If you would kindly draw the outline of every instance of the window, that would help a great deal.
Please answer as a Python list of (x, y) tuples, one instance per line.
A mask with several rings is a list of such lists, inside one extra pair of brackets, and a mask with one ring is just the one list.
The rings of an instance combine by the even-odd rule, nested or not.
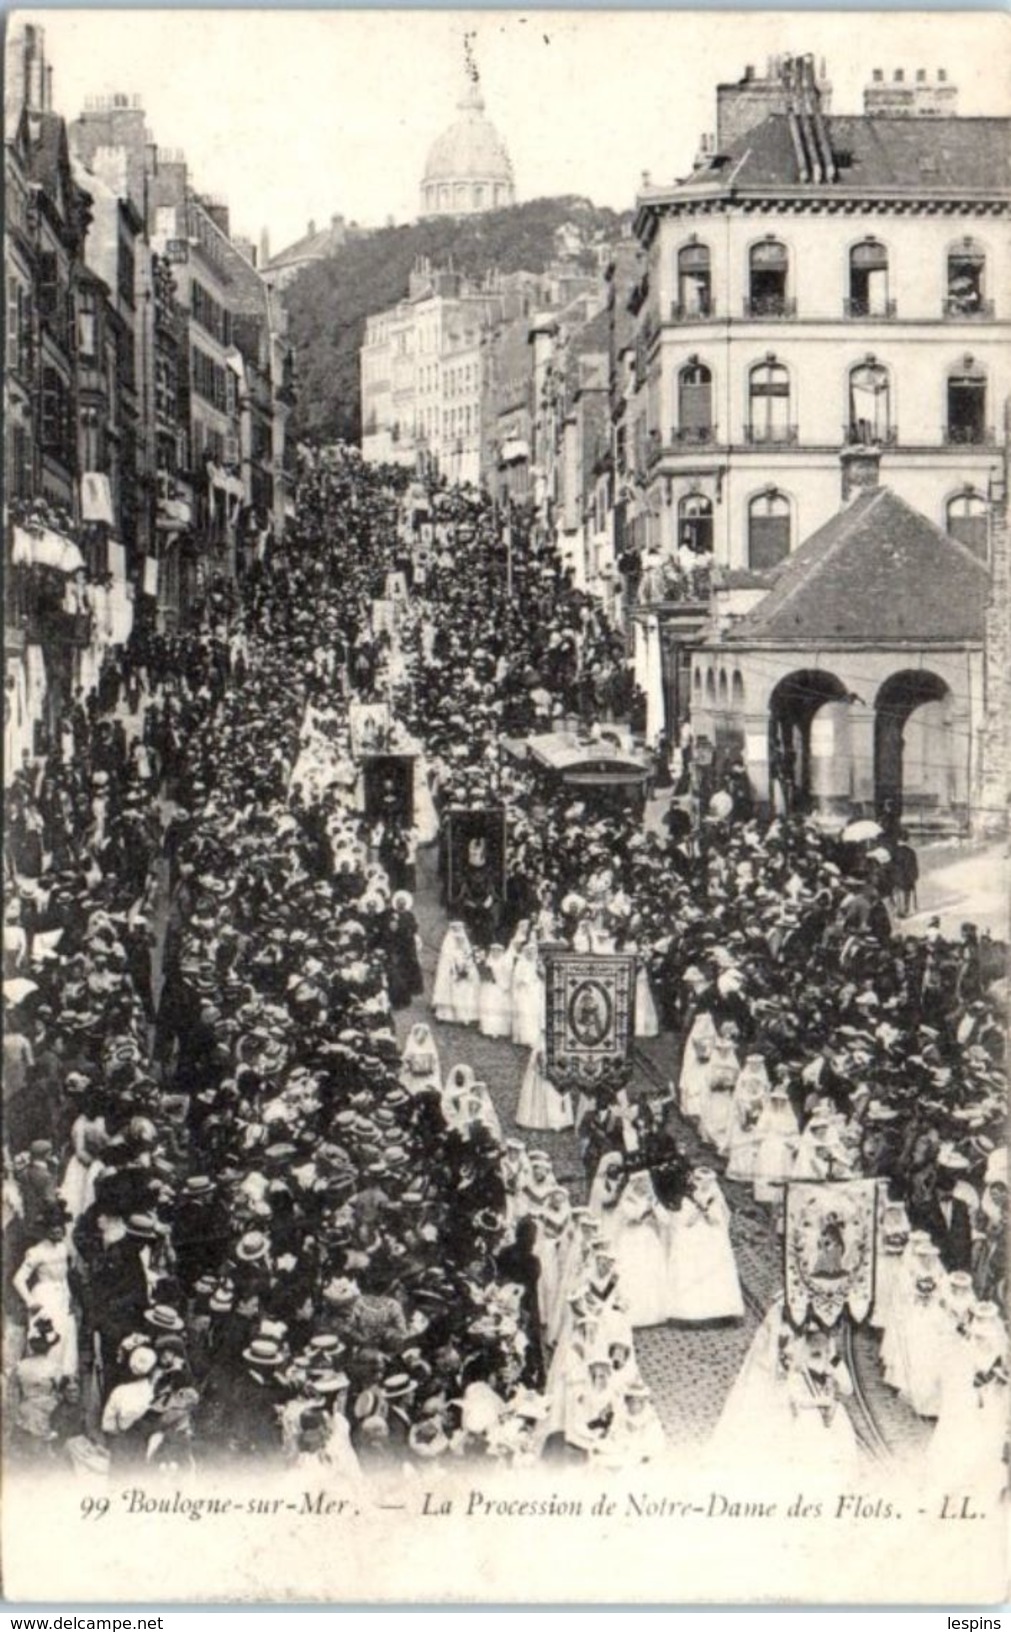
[(879, 445), (890, 440), (890, 384), (888, 370), (871, 358), (851, 370), (849, 378), (849, 418), (846, 437), (851, 444)]
[(985, 496), (967, 487), (947, 503), (945, 517), (945, 528), (949, 535), (963, 544), (981, 559), (986, 560), (988, 553), (988, 505)]
[(749, 375), (749, 416), (746, 430), (747, 440), (753, 443), (788, 443), (796, 440), (796, 428), (790, 424), (790, 384), (787, 369), (772, 358), (767, 358), (764, 362), (752, 368)]
[(680, 500), (678, 506), (678, 545), (698, 554), (711, 554), (713, 547), (713, 509), (711, 501), (703, 495), (689, 494)]
[(678, 374), (678, 423), (674, 433), (674, 441), (706, 443), (713, 440), (714, 427), (712, 420), (712, 377), (710, 369), (696, 359), (692, 359)]
[(82, 307), (77, 313), (77, 342), (79, 356), (83, 359), (94, 359), (96, 355), (96, 318), (94, 310), (89, 307)]
[(888, 299), (888, 254), (884, 245), (873, 239), (867, 239), (851, 248), (849, 270), (849, 297), (846, 304), (846, 314), (851, 317), (884, 317), (894, 315), (894, 303)]
[(748, 513), (748, 565), (754, 571), (768, 571), (783, 561), (790, 554), (790, 504), (785, 495), (774, 489), (770, 489), (752, 499)]
[(947, 384), (947, 412), (946, 441), (957, 444), (980, 444), (987, 441), (986, 417), (986, 379), (981, 369), (976, 366), (971, 358), (965, 358), (963, 366), (949, 373)]
[(794, 315), (795, 305), (787, 297), (789, 262), (787, 248), (779, 241), (769, 238), (751, 247), (749, 258), (748, 294), (744, 315), (756, 317), (782, 317)]
[(944, 307), (945, 315), (956, 317), (990, 316), (993, 312), (993, 303), (986, 300), (986, 258), (984, 250), (972, 238), (967, 238), (949, 251), (947, 259), (946, 288)]
[(711, 316), (714, 310), (711, 291), (710, 253), (707, 245), (691, 244), (678, 251), (677, 270), (677, 302), (674, 315), (679, 318)]

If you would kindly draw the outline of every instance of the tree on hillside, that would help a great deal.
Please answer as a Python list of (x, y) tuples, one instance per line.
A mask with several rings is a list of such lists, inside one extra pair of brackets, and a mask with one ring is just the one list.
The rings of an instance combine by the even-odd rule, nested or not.
[[(502, 272), (541, 272), (555, 257), (555, 234), (566, 223), (578, 224), (587, 242), (597, 235), (610, 242), (620, 234), (622, 218), (613, 211), (597, 208), (582, 198), (538, 199), (509, 209), (463, 218), (432, 218), (349, 240), (330, 259), (307, 266), (285, 291), (296, 367), (298, 399), (293, 428), (297, 436), (315, 441), (341, 439), (356, 442), (361, 439), (359, 357), (367, 316), (392, 306), (407, 293), (409, 276), (419, 257), (427, 257), (434, 267), (452, 267), (476, 280), (494, 268)], [(591, 251), (581, 258), (586, 267), (594, 265)]]

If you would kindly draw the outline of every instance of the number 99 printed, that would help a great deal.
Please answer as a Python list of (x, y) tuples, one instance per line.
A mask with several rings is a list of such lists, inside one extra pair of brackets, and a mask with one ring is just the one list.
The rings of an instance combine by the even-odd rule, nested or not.
[(81, 1499), (80, 1508), (82, 1519), (100, 1519), (108, 1513), (110, 1506), (110, 1498), (105, 1495), (93, 1497), (88, 1495)]

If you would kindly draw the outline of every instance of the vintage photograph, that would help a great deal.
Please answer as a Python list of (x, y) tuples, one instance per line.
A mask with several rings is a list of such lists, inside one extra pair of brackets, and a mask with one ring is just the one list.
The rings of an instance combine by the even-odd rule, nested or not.
[(1007, 21), (999, 14), (15, 11), (5, 24), (3, 1593), (28, 1602), (997, 1603), (1007, 1591), (1008, 1478), (1006, 1051), (1011, 681), (1007, 484), (1011, 433), (1011, 118)]

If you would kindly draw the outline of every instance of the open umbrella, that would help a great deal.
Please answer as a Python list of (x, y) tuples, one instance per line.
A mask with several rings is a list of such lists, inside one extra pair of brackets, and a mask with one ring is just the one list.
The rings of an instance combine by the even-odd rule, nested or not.
[(876, 821), (869, 819), (859, 819), (847, 825), (840, 834), (844, 842), (858, 843), (875, 840), (883, 836), (883, 829)]
[(709, 802), (709, 814), (715, 818), (722, 820), (731, 814), (733, 807), (733, 799), (728, 791), (720, 791), (713, 795)]
[(3, 992), (4, 1000), (12, 1006), (16, 1006), (31, 994), (39, 989), (36, 983), (23, 978), (15, 978), (4, 981), (3, 986)]

